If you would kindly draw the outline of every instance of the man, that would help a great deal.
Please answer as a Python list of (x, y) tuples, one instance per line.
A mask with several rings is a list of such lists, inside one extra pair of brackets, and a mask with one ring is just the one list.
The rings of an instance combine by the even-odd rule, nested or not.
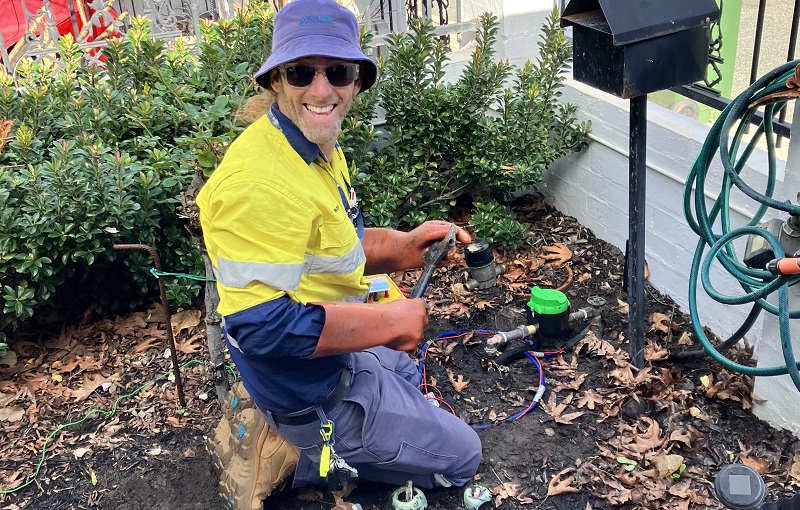
[[(451, 224), (431, 220), (408, 233), (388, 229), (354, 228), (355, 197), (350, 185), (348, 167), (336, 139), (354, 96), (375, 84), (378, 66), (361, 51), (357, 20), (348, 10), (329, 0), (295, 0), (279, 12), (275, 18), (272, 54), (254, 77), (260, 86), (275, 93), (276, 102), (232, 144), (224, 159), (197, 198), (206, 245), (213, 264), (220, 295), (219, 308), (231, 356), (241, 374), (244, 387), (275, 430), (301, 450), (293, 486), (325, 482), (331, 459), (341, 458), (346, 468), (358, 472), (357, 479), (402, 485), (408, 480), (423, 488), (465, 484), (476, 472), (481, 454), (480, 440), (472, 429), (457, 417), (430, 404), (417, 388), (421, 376), (406, 352), (417, 348), (428, 320), (422, 299), (400, 300), (381, 305), (364, 303), (369, 288), (363, 275), (422, 267), (422, 255), (430, 245), (446, 236)], [(469, 234), (458, 228), (457, 241), (469, 244)]]

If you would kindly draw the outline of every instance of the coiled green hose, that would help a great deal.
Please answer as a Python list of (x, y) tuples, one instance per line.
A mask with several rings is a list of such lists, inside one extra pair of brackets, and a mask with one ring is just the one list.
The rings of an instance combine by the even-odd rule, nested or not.
[[(738, 261), (732, 242), (741, 237), (752, 235), (761, 236), (771, 245), (777, 259), (785, 256), (776, 236), (757, 226), (769, 208), (800, 216), (800, 206), (773, 199), (776, 178), (775, 151), (775, 139), (772, 129), (772, 119), (785, 107), (786, 99), (777, 98), (765, 106), (764, 120), (739, 155), (741, 142), (750, 119), (756, 111), (750, 104), (773, 93), (787, 90), (786, 82), (795, 72), (800, 60), (795, 60), (773, 70), (754, 83), (728, 105), (714, 124), (687, 178), (683, 193), (684, 213), (691, 228), (700, 237), (693, 257), (689, 285), (689, 309), (695, 335), (705, 350), (718, 362), (727, 368), (751, 376), (771, 376), (789, 374), (796, 387), (800, 390), (800, 373), (791, 342), (789, 319), (800, 317), (800, 310), (789, 310), (788, 288), (800, 281), (800, 276), (777, 276), (764, 269), (753, 269)], [(710, 341), (703, 330), (697, 310), (697, 283), (699, 274), (705, 291), (712, 299), (725, 304), (754, 303), (778, 317), (782, 351), (786, 365), (780, 366), (754, 368), (734, 362), (722, 355)], [(763, 194), (754, 190), (743, 181), (739, 175), (762, 135), (766, 135), (767, 150), (769, 158), (768, 181)], [(731, 190), (733, 186), (761, 205), (752, 220), (744, 227), (731, 229), (729, 211)], [(706, 208), (705, 195), (706, 175), (718, 148), (725, 171), (720, 191), (710, 210)], [(744, 293), (737, 295), (725, 295), (714, 289), (710, 279), (710, 269), (714, 261), (718, 261), (740, 284)], [(766, 296), (778, 291), (778, 307), (766, 301)], [(711, 229), (719, 216), (721, 232), (717, 234)], [(731, 145), (728, 135), (737, 121), (736, 132)], [(702, 257), (707, 245), (709, 249), (708, 256)]]

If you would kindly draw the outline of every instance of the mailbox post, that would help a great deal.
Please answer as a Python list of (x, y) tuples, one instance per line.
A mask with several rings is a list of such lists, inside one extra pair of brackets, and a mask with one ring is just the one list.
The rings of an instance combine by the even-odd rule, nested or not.
[(561, 16), (561, 27), (573, 26), (573, 75), (576, 80), (630, 101), (629, 134), (630, 144), (629, 167), (629, 233), (626, 254), (626, 284), (628, 293), (629, 317), (628, 337), (631, 363), (638, 368), (644, 367), (644, 332), (643, 328), (644, 290), (646, 163), (646, 122), (647, 94), (704, 79), (707, 67), (710, 38), (710, 24), (719, 19), (719, 10), (715, 0), (570, 0)]

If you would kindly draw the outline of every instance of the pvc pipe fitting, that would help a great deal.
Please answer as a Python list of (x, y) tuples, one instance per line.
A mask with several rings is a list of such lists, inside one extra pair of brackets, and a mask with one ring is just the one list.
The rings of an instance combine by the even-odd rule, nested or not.
[(393, 510), (422, 510), (427, 508), (427, 500), (423, 492), (419, 489), (412, 486), (412, 482), (409, 480), (406, 485), (395, 490), (392, 494), (391, 498)]
[(492, 497), (491, 493), (487, 487), (479, 485), (474, 485), (465, 489), (463, 497), (464, 503), (464, 507), (468, 510), (481, 510), (492, 507), (491, 505), (483, 506), (492, 501)]

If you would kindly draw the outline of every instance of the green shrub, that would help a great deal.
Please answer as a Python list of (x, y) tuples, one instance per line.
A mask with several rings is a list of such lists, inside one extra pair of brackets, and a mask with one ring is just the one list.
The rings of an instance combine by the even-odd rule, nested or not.
[(516, 220), (516, 216), (509, 207), (493, 200), (486, 202), (475, 202), (475, 210), (470, 222), (475, 230), (475, 237), (490, 243), (511, 246), (518, 244), (520, 240), (528, 235), (527, 226)]
[[(152, 37), (147, 20), (134, 19), (127, 38), (112, 40), (104, 50), (105, 68), (83, 67), (81, 51), (68, 36), (60, 42), (58, 71), (45, 61), (20, 63), (20, 79), (0, 78), (0, 120), (12, 129), (0, 141), (0, 336), (34, 315), (76, 316), (89, 308), (101, 314), (124, 311), (154, 296), (158, 285), (148, 272), (152, 265), (146, 252), (114, 252), (113, 244), (146, 244), (155, 247), (166, 271), (203, 274), (203, 263), (180, 214), (181, 193), (196, 174), (210, 175), (242, 127), (233, 122), (233, 114), (256, 89), (250, 78), (270, 52), (273, 18), (265, 3), (255, 4), (232, 19), (204, 24), (195, 49), (182, 40), (169, 44)], [(444, 218), (459, 197), (467, 195), (477, 207), (472, 222), (479, 236), (491, 242), (514, 244), (525, 235), (525, 229), (502, 203), (514, 192), (540, 186), (542, 171), (555, 160), (584, 146), (589, 126), (575, 124), (574, 106), (558, 104), (561, 70), (570, 55), (554, 11), (544, 30), (537, 62), (516, 71), (505, 62), (493, 60), (498, 20), (489, 14), (483, 16), (472, 59), (455, 83), (445, 83), (443, 69), (448, 55), (429, 22), (412, 21), (409, 33), (392, 36), (389, 58), (380, 60), (382, 75), (377, 85), (359, 96), (343, 126), (341, 142), (351, 162), (358, 190), (373, 225), (415, 225), (429, 218)], [(189, 304), (201, 288), (198, 284), (181, 280), (167, 280), (168, 298), (175, 305)], [(375, 130), (371, 122), (379, 108), (386, 113), (385, 132)], [(364, 45), (372, 35), (362, 33)]]
[[(113, 243), (141, 243), (155, 247), (166, 271), (203, 274), (202, 259), (177, 212), (181, 194), (197, 171), (211, 172), (233, 138), (243, 129), (232, 122), (232, 114), (254, 90), (250, 77), (270, 53), (272, 16), (263, 4), (220, 23), (205, 23), (195, 51), (181, 39), (170, 45), (152, 36), (146, 19), (134, 19), (127, 38), (112, 40), (104, 50), (106, 69), (82, 66), (82, 50), (67, 36), (59, 44), (62, 68), (55, 72), (47, 62), (21, 62), (18, 81), (5, 78), (0, 86), (0, 119), (14, 122), (0, 157), (0, 330), (6, 332), (34, 314), (74, 315), (90, 308), (102, 314), (130, 309), (156, 294), (158, 284), (148, 271), (153, 266), (146, 252), (120, 252), (113, 250)], [(200, 285), (167, 279), (168, 295), (174, 305), (188, 304), (199, 293)]]
[[(543, 28), (536, 64), (528, 63), (516, 70), (504, 61), (495, 61), (493, 47), (498, 31), (497, 18), (487, 13), (482, 16), (471, 59), (455, 83), (445, 83), (443, 69), (448, 59), (444, 44), (434, 33), (430, 20), (411, 20), (408, 33), (390, 36), (389, 57), (381, 63), (382, 77), (377, 87), (362, 96), (352, 123), (347, 125), (340, 143), (351, 150), (349, 156), (356, 171), (356, 184), (371, 223), (378, 226), (416, 225), (430, 218), (445, 218), (458, 198), (467, 195), (477, 203), (505, 202), (516, 193), (542, 187), (542, 172), (556, 160), (585, 146), (590, 125), (576, 123), (574, 105), (561, 105), (558, 101), (564, 78), (561, 72), (571, 56), (569, 43), (558, 26), (559, 18), (555, 8)], [(485, 234), (504, 244), (515, 245), (525, 236), (525, 229), (496, 204), (480, 208), (478, 223)], [(385, 134), (369, 129), (365, 121), (375, 109), (374, 100), (385, 113)], [(501, 222), (490, 230), (490, 222)]]

